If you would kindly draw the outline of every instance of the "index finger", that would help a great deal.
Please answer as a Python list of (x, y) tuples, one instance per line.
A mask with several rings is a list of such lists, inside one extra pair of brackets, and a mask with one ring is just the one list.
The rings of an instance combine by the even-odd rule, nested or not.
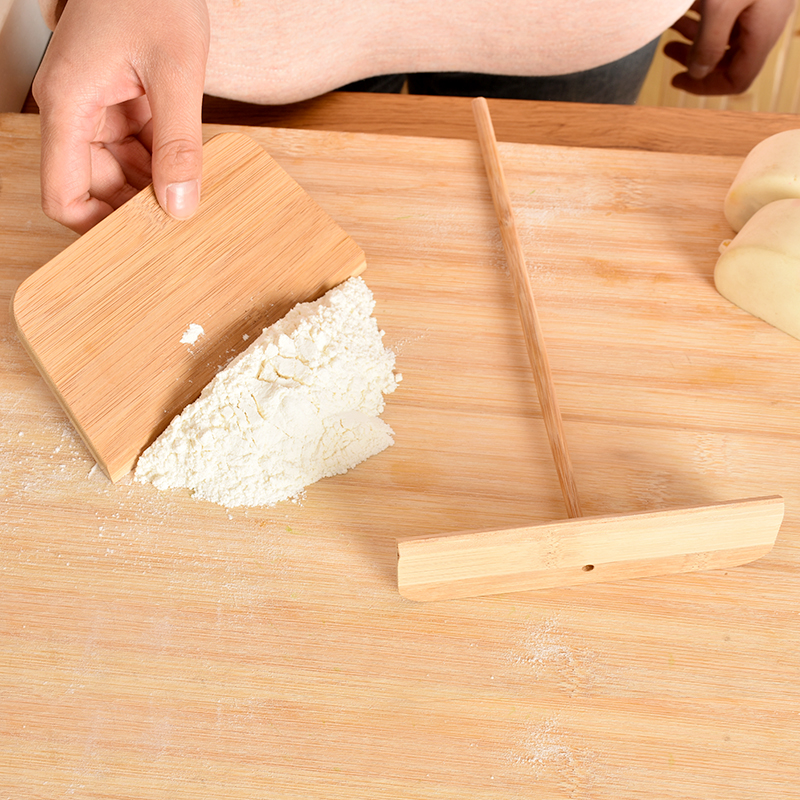
[(715, 2), (715, 0), (707, 0), (702, 6), (702, 12), (696, 35), (690, 49), (687, 68), (690, 77), (695, 80), (702, 80), (719, 64), (726, 52), (738, 15), (738, 5), (727, 2)]
[(46, 108), (40, 108), (41, 142), (41, 161), (40, 172), (42, 208), (48, 216), (79, 233), (84, 233), (112, 212), (111, 206), (91, 195), (91, 149), (94, 130), (91, 121), (61, 108)]

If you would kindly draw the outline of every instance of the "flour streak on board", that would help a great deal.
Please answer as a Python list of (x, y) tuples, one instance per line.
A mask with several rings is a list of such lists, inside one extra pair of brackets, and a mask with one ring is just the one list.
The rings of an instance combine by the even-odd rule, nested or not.
[(568, 697), (585, 697), (591, 695), (598, 680), (597, 673), (600, 657), (598, 653), (579, 638), (575, 632), (565, 629), (557, 617), (550, 617), (540, 622), (526, 627), (514, 647), (507, 655), (507, 662), (514, 667), (524, 669), (528, 680), (545, 681), (554, 685)]

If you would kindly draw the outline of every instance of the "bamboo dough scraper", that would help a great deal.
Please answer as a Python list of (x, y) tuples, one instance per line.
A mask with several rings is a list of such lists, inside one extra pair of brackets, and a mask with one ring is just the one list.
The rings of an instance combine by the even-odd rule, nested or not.
[(583, 517), (524, 255), (518, 235), (486, 101), (481, 97), (472, 102), (482, 153), (545, 424), (569, 519), (506, 530), (457, 533), (407, 538), (398, 541), (398, 586), (401, 594), (411, 600), (441, 600), (493, 594), (736, 566), (765, 555), (773, 546), (785, 512), (782, 497), (776, 496), (743, 499), (703, 506), (605, 517)]
[(314, 299), (365, 268), (364, 254), (356, 244), (254, 140), (241, 133), (223, 133), (204, 145), (202, 201), (196, 216), (184, 221), (173, 220), (159, 208), (151, 187), (144, 190), (26, 279), (18, 288), (12, 301), (12, 315), (22, 342), (100, 466), (114, 482), (128, 473), (141, 453), (184, 406), (193, 401), (221, 367), (247, 346), (247, 339), (285, 315), (297, 303)]

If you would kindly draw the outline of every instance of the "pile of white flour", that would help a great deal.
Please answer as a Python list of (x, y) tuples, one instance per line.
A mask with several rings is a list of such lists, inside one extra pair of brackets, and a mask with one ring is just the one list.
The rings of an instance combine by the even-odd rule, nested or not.
[(371, 292), (361, 278), (353, 277), (316, 301), (295, 306), (283, 319), (268, 328), (208, 384), (198, 399), (183, 411), (139, 458), (135, 471), (136, 481), (153, 483), (158, 489), (189, 488), (196, 497), (227, 506), (268, 506), (298, 496), (306, 486), (322, 478), (342, 473), (393, 444), (393, 430), (378, 417), (384, 408), (384, 394), (393, 392), (402, 376), (394, 374), (395, 355), (381, 344), (383, 335), (372, 315), (375, 303)]

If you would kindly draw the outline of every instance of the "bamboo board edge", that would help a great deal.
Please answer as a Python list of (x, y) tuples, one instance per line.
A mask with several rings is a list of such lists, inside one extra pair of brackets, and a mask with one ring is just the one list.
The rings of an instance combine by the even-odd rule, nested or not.
[(620, 515), (575, 518), (499, 531), (460, 532), (397, 539), (397, 576), (399, 593), (407, 599), (417, 601), (455, 599), (663, 575), (738, 566), (766, 555), (774, 545), (784, 517), (785, 503), (779, 494), (702, 505)]

